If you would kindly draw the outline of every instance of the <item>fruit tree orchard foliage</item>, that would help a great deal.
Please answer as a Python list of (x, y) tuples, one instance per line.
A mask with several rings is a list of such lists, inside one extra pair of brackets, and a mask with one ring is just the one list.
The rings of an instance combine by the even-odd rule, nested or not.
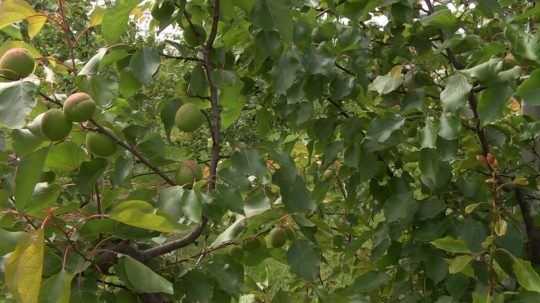
[[(109, 1), (92, 9), (86, 1), (42, 1), (4, 0), (0, 2), (0, 56), (13, 48), (26, 48), (38, 64), (33, 74), (23, 79), (3, 79), (0, 83), (0, 120), (2, 140), (0, 146), (0, 208), (1, 302), (42, 302), (435, 302), (439, 303), (540, 302), (539, 153), (537, 145), (540, 80), (539, 6), (524, 0), (318, 0), (205, 0)], [(75, 92), (86, 92), (98, 105), (91, 120), (75, 124), (65, 139), (53, 142), (33, 134), (38, 114), (61, 108), (66, 98)], [(179, 128), (185, 121), (176, 118), (178, 109), (187, 103), (198, 115), (197, 129)], [(87, 133), (109, 143), (107, 158), (87, 150)], [(182, 186), (176, 185), (177, 173), (188, 162), (190, 166)], [(152, 17), (150, 27), (141, 34), (137, 22)], [(384, 16), (389, 23), (378, 25), (367, 20)], [(161, 31), (171, 33), (166, 40), (153, 39)]]

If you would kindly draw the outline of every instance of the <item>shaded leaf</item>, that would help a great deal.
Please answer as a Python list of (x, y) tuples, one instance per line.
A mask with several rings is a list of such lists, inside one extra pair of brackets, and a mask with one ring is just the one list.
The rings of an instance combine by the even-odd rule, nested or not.
[(117, 267), (125, 274), (125, 281), (128, 285), (129, 288), (139, 293), (157, 293), (174, 294), (173, 284), (142, 263), (129, 256), (124, 255), (119, 259)]
[(62, 269), (60, 272), (46, 279), (43, 283), (40, 294), (40, 303), (70, 303), (71, 293), (71, 283), (74, 276)]
[(24, 157), (18, 167), (15, 179), (15, 203), (18, 209), (21, 210), (25, 209), (31, 201), (32, 194), (35, 186), (40, 179), (43, 168), (48, 152), (48, 148), (44, 148)]
[(473, 86), (468, 82), (468, 80), (463, 74), (457, 73), (449, 78), (446, 85), (445, 89), (441, 92), (440, 97), (443, 107), (445, 111), (454, 112), (462, 108), (466, 103), (467, 98)]
[(133, 74), (138, 81), (144, 84), (149, 84), (152, 79), (152, 77), (157, 71), (159, 67), (160, 63), (160, 56), (157, 50), (147, 47), (137, 51), (131, 58), (130, 63), (130, 68)]
[(319, 277), (320, 271), (320, 265), (321, 259), (319, 251), (315, 247), (312, 243), (306, 240), (299, 239), (294, 242), (289, 249), (287, 253), (287, 258), (291, 271), (300, 276), (300, 277), (309, 281), (315, 281)]
[(36, 104), (36, 100), (34, 96), (37, 89), (37, 83), (23, 79), (23, 80), (8, 82), (0, 82), (0, 124), (12, 129), (24, 126), (26, 117), (31, 111)]

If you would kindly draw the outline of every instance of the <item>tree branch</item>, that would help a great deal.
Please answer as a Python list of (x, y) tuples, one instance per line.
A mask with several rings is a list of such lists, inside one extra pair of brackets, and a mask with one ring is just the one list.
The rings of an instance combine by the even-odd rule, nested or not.
[[(204, 58), (203, 65), (205, 69), (207, 78), (210, 88), (211, 116), (210, 121), (212, 140), (212, 153), (210, 168), (210, 174), (208, 182), (208, 190), (211, 191), (215, 190), (217, 175), (217, 165), (220, 159), (221, 131), (220, 127), (221, 123), (218, 89), (213, 81), (212, 76), (213, 67), (211, 60), (211, 54), (214, 42), (217, 36), (217, 32), (220, 15), (220, 4), (219, 0), (214, 0), (213, 5), (213, 11), (212, 26), (210, 34), (206, 42), (203, 50)], [(201, 222), (197, 227), (184, 237), (144, 251), (142, 253), (143, 259), (150, 259), (173, 251), (183, 247), (187, 246), (196, 241), (202, 233), (208, 223), (208, 219), (204, 214)]]
[(114, 142), (130, 152), (142, 163), (152, 170), (170, 185), (173, 186), (177, 183), (169, 177), (157, 167), (152, 164), (133, 147), (119, 139), (113, 134), (106, 129), (93, 119), (88, 120), (97, 128), (97, 132), (101, 133), (113, 140)]

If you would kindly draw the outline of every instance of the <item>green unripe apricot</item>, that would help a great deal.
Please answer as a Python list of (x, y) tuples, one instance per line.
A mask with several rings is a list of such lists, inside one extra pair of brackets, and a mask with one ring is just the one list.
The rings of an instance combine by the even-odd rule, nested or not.
[(22, 48), (13, 48), (4, 53), (4, 54), (0, 59), (0, 77), (5, 78), (9, 80), (18, 80), (26, 77), (33, 73), (35, 66), (35, 62), (32, 56), (26, 49)]
[(79, 92), (69, 96), (64, 103), (63, 108), (64, 113), (67, 119), (74, 122), (83, 122), (89, 120), (93, 115), (96, 109), (96, 105), (93, 99), (89, 95), (85, 93)]
[(97, 156), (102, 157), (107, 157), (113, 155), (116, 151), (117, 147), (115, 143), (112, 139), (105, 135), (100, 133), (95, 132), (91, 132), (87, 134), (85, 143), (87, 148), (89, 152)]
[(204, 122), (205, 118), (203, 114), (196, 105), (190, 103), (186, 103), (179, 108), (176, 114), (175, 119), (175, 123), (178, 128), (182, 131), (188, 132), (192, 132), (199, 128)]
[(177, 184), (182, 186), (191, 184), (201, 179), (202, 177), (202, 169), (196, 161), (192, 160), (183, 160), (176, 174), (175, 178)]
[(58, 109), (51, 109), (44, 113), (41, 119), (41, 131), (43, 135), (47, 138), (52, 141), (56, 141), (61, 140), (68, 136), (72, 128), (72, 123), (68, 120), (66, 118), (62, 110)]
[(206, 40), (206, 33), (203, 27), (197, 24), (193, 24), (185, 27), (183, 33), (184, 39), (188, 45), (195, 47), (196, 46), (202, 45)]
[(274, 227), (269, 233), (266, 238), (267, 246), (270, 247), (277, 248), (281, 247), (286, 243), (287, 239), (287, 234), (286, 230), (280, 227)]

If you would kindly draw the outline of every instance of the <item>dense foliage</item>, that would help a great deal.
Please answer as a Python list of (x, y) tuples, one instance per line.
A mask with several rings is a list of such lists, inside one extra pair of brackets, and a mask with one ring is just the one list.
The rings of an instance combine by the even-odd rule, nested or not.
[(0, 0), (0, 302), (38, 303), (150, 302), (434, 302), (439, 303), (540, 302), (540, 211), (538, 185), (540, 154), (537, 135), (540, 128), (540, 36), (537, 31), (540, 7), (526, 0), (178, 0), (54, 1)]

